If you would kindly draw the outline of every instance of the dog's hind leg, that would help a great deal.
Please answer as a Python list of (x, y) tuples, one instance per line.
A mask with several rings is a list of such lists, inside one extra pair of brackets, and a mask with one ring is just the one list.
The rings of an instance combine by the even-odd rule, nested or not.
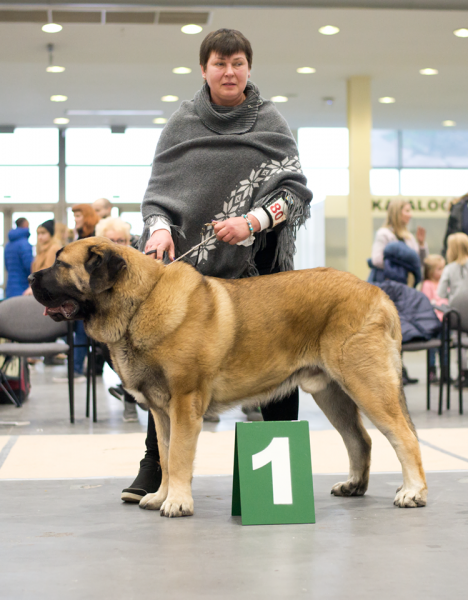
[(354, 402), (341, 388), (336, 382), (332, 381), (325, 389), (313, 394), (315, 401), (342, 437), (348, 452), (350, 464), (349, 471), (349, 479), (345, 482), (340, 482), (334, 485), (330, 492), (336, 496), (363, 496), (367, 490), (369, 477), (371, 450), (371, 439), (362, 423), (358, 408)]
[(170, 439), (170, 421), (168, 416), (162, 409), (152, 410), (155, 424), (158, 443), (158, 447), (160, 456), (160, 463), (162, 474), (162, 478), (160, 486), (156, 493), (149, 493), (140, 500), (139, 506), (144, 509), (159, 510), (166, 499), (168, 493), (169, 485), (168, 459)]
[(398, 491), (393, 504), (400, 507), (416, 507), (425, 506), (427, 501), (427, 485), (421, 459), (420, 449), (416, 433), (408, 412), (401, 382), (401, 365), (397, 342), (381, 334), (372, 348), (367, 348), (365, 336), (357, 335), (342, 350), (341, 370), (343, 379), (341, 383), (358, 406), (387, 438), (394, 449), (402, 466), (403, 476), (403, 485)]

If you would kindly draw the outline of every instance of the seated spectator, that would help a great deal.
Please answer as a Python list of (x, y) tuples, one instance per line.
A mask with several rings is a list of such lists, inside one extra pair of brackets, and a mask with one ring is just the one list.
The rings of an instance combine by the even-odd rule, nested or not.
[(104, 219), (111, 216), (112, 206), (111, 202), (105, 198), (100, 198), (92, 203), (92, 206), (98, 215), (100, 219)]
[(127, 246), (130, 245), (131, 234), (130, 231), (130, 225), (119, 217), (108, 217), (100, 220), (96, 227), (96, 235), (106, 237), (118, 244)]
[[(130, 225), (118, 217), (108, 217), (103, 219), (96, 225), (96, 235), (106, 237), (117, 244), (126, 246), (130, 245)], [(125, 391), (121, 384), (109, 388), (109, 392), (116, 398), (124, 401), (124, 407), (123, 420), (126, 422), (133, 422), (138, 421), (138, 416), (136, 408), (136, 402), (132, 395)], [(111, 358), (107, 347), (101, 344), (101, 351), (105, 361), (113, 368)]]
[[(55, 227), (54, 220), (48, 220), (41, 224), (37, 229), (37, 237), (36, 256), (31, 266), (31, 273), (47, 268), (53, 265), (55, 261), (56, 253), (62, 246), (55, 236)], [(24, 293), (24, 295), (32, 295), (31, 287), (29, 287)]]
[[(448, 304), (448, 300), (444, 298), (440, 298), (437, 294), (437, 289), (445, 264), (445, 260), (441, 255), (431, 254), (424, 261), (424, 280), (421, 291), (428, 297), (434, 307)], [(429, 354), (430, 367), (429, 374), (431, 383), (440, 383), (436, 373), (436, 368), (435, 361), (437, 352), (436, 349), (430, 349)], [(443, 314), (440, 310), (435, 310), (436, 314), (441, 322), (443, 318)]]
[(447, 244), (447, 265), (443, 270), (437, 290), (437, 294), (442, 298), (448, 298), (450, 305), (450, 300), (461, 286), (468, 285), (468, 236), (464, 233), (456, 233), (448, 236)]
[[(78, 240), (90, 237), (95, 235), (95, 226), (99, 221), (99, 217), (93, 207), (88, 204), (79, 204), (72, 207), (75, 220), (75, 233)], [(89, 340), (85, 331), (83, 321), (79, 320), (74, 322), (74, 332), (75, 330), (74, 341), (75, 345), (74, 352), (74, 379), (76, 383), (81, 383), (86, 381), (84, 374), (84, 362), (87, 355)], [(53, 377), (54, 383), (64, 383), (68, 382), (68, 377)]]
[(8, 274), (5, 297), (8, 298), (22, 295), (29, 286), (28, 277), (31, 272), (31, 265), (33, 261), (33, 255), (32, 246), (28, 240), (30, 234), (29, 227), (29, 223), (26, 218), (20, 218), (15, 221), (16, 229), (12, 229), (8, 234), (9, 242), (5, 245), (4, 256), (5, 268)]
[[(447, 265), (443, 270), (437, 290), (437, 294), (442, 298), (448, 298), (449, 306), (453, 297), (466, 291), (466, 297), (468, 303), (468, 235), (460, 232), (449, 235), (447, 239)], [(463, 348), (462, 353), (462, 387), (468, 387), (468, 368), (466, 352)]]

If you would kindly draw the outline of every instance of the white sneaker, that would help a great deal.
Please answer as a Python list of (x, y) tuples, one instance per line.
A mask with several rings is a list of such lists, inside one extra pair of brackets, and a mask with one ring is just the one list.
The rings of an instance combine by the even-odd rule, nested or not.
[[(74, 373), (74, 382), (77, 383), (82, 383), (86, 382), (86, 377), (83, 375), (76, 373)], [(64, 376), (66, 377), (53, 377), (53, 382), (56, 383), (68, 383), (68, 376)]]
[(137, 422), (139, 421), (136, 407), (136, 403), (126, 401), (124, 402), (124, 406), (123, 421), (126, 422)]

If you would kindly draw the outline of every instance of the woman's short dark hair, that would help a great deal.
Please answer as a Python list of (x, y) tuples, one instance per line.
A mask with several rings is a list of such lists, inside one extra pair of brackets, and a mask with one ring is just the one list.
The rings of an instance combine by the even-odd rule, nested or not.
[(200, 47), (200, 64), (204, 70), (213, 51), (223, 57), (229, 57), (238, 52), (243, 52), (246, 56), (249, 68), (251, 68), (253, 55), (251, 44), (243, 34), (238, 30), (222, 28), (208, 34), (203, 41)]

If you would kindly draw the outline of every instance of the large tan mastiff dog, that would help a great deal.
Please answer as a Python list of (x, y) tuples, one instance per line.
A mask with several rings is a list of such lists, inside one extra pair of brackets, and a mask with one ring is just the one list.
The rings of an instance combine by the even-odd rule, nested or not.
[(401, 508), (426, 505), (427, 489), (416, 432), (408, 413), (401, 382), (400, 325), (396, 307), (381, 290), (347, 273), (323, 268), (238, 280), (225, 280), (203, 276), (183, 261), (166, 265), (100, 237), (74, 242), (59, 251), (54, 266), (29, 276), (34, 295), (54, 320), (83, 319), (89, 336), (108, 345), (115, 367), (126, 389), (140, 402), (149, 406), (155, 418), (163, 478), (158, 492), (144, 496), (139, 504), (144, 508), (161, 510), (162, 515), (173, 517), (194, 514), (191, 484), (194, 456), (205, 413), (211, 408), (219, 411), (240, 403), (265, 403), (280, 398), (297, 386), (310, 393), (344, 440), (350, 459), (349, 480), (335, 484), (331, 493), (338, 496), (364, 495), (368, 486), (372, 442), (362, 423), (360, 411), (367, 415), (393, 446), (402, 465), (403, 483), (393, 503)]

